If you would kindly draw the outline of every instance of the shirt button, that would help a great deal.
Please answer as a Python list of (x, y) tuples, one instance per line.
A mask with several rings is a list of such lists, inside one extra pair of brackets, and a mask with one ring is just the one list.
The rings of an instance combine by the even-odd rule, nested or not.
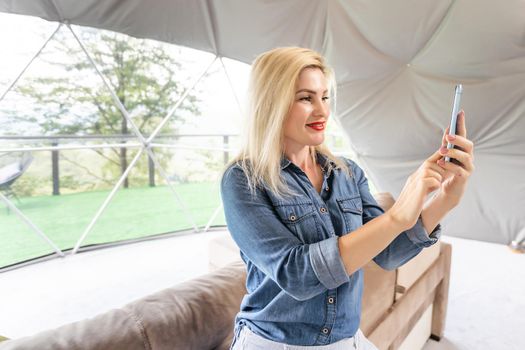
[(320, 210), (321, 213), (326, 213), (327, 211), (328, 210), (324, 207), (321, 207)]
[(291, 221), (295, 221), (296, 220), (296, 216), (295, 215), (291, 215), (290, 218)]
[(335, 303), (334, 302), (334, 298), (333, 297), (329, 297), (328, 299), (328, 303), (331, 304)]
[(329, 186), (326, 186), (326, 191), (329, 191)]
[(323, 328), (322, 331), (323, 334), (328, 334), (329, 333), (329, 329), (327, 328)]

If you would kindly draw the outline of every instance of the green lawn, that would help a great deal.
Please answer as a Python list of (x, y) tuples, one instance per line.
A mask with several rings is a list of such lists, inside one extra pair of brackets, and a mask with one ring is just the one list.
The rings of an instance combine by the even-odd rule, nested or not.
[[(169, 188), (165, 186), (124, 189), (120, 189), (85, 240), (83, 245), (117, 241), (191, 228), (190, 215), (200, 228), (206, 225), (212, 214), (220, 203), (218, 183), (189, 183), (175, 186), (175, 190), (186, 206), (190, 214), (182, 212), (181, 207)], [(73, 248), (110, 191), (95, 191), (57, 196), (41, 196), (20, 198), (20, 202), (14, 201), (18, 208), (61, 249)], [(16, 214), (0, 207), (0, 267), (47, 254), (52, 252), (50, 246), (20, 220)], [(225, 225), (224, 216), (221, 211), (212, 225)]]

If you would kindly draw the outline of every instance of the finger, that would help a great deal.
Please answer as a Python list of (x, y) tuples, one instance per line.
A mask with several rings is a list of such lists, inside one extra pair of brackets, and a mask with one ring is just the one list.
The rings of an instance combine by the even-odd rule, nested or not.
[(466, 159), (464, 158), (468, 155), (470, 155), (462, 150), (463, 149), (457, 148), (453, 148), (449, 149), (445, 146), (442, 146), (439, 150), (440, 155), (444, 158), (446, 157), (453, 158), (454, 158), (460, 162)]
[[(433, 154), (428, 158), (424, 161), (430, 164), (433, 164), (441, 158), (444, 156), (441, 154), (441, 150), (444, 148), (442, 147)], [(446, 150), (446, 147), (445, 148)]]
[(467, 177), (472, 173), (467, 170), (461, 166), (452, 162), (445, 162), (444, 160), (439, 162), (439, 164), (448, 171), (454, 174), (455, 175), (463, 177)]
[(457, 135), (447, 135), (446, 137), (446, 141), (458, 147), (468, 153), (471, 154), (473, 153), (473, 146), (474, 146), (472, 141), (465, 138), (465, 137)]
[(442, 140), (442, 145), (446, 146), (447, 144), (446, 134), (447, 136), (449, 133), (450, 127), (447, 127), (443, 135)]
[(441, 186), (441, 181), (436, 179), (437, 178), (430, 177), (429, 178), (425, 178), (422, 182), (423, 186), (427, 188), (429, 192), (432, 192), (440, 188)]
[(461, 163), (461, 164), (466, 170), (471, 171), (473, 170), (473, 163), (472, 156), (469, 154), (461, 150), (457, 149), (449, 149), (447, 153), (442, 154), (454, 159)]
[(457, 135), (462, 136), (466, 138), (467, 136), (466, 126), (465, 121), (465, 114), (463, 110), (461, 110), (458, 115), (457, 120), (456, 136)]
[(425, 163), (424, 167), (422, 167), (421, 172), (421, 177), (424, 178), (432, 177), (436, 179), (441, 182), (443, 181), (443, 177), (445, 174), (446, 170), (442, 168), (438, 165), (436, 160), (436, 162), (434, 163)]
[[(439, 181), (440, 183), (443, 182), (443, 175), (438, 171), (434, 169), (428, 168), (430, 169), (427, 169), (426, 175), (425, 177), (429, 178), (431, 177)], [(445, 171), (445, 169), (442, 170)]]
[[(443, 153), (443, 155), (451, 158), (451, 162), (457, 162), (459, 166), (463, 167), (463, 168), (469, 172), (475, 171), (474, 170), (474, 161), (472, 155), (469, 154), (457, 149), (453, 148), (448, 150), (448, 152)], [(439, 165), (443, 165), (443, 163), (449, 163), (441, 160), (437, 162)]]
[[(449, 177), (454, 175), (454, 173), (445, 167), (445, 164), (447, 164), (450, 162), (445, 162), (445, 160), (446, 159), (442, 158), (436, 162), (436, 164), (443, 172), (442, 176), (444, 181), (449, 178)], [(454, 162), (455, 164), (459, 164), (459, 162), (455, 163), (456, 161), (453, 159), (451, 159), (451, 162)], [(461, 167), (463, 166), (459, 165), (457, 165)]]
[(437, 163), (430, 164), (429, 167), (432, 171), (434, 171), (438, 172), (441, 176), (445, 175), (446, 171), (446, 169), (445, 169), (438, 164), (439, 160), (435, 162)]

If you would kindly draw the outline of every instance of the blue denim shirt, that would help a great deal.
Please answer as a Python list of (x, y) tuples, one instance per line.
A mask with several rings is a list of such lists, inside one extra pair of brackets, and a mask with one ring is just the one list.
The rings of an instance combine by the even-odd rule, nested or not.
[[(324, 176), (321, 193), (318, 193), (302, 170), (285, 158), (281, 163), (281, 174), (288, 186), (299, 195), (279, 198), (266, 189), (258, 189), (254, 197), (251, 193), (243, 170), (237, 165), (231, 166), (224, 174), (221, 185), (221, 192), (227, 224), (232, 237), (239, 247), (241, 256), (247, 267), (246, 293), (235, 321), (235, 338), (245, 325), (253, 332), (267, 339), (292, 345), (326, 345), (354, 335), (359, 328), (363, 285), (363, 271), (359, 270), (351, 275), (347, 274), (338, 249), (338, 237), (348, 234), (384, 212), (378, 205), (370, 193), (367, 180), (362, 171), (353, 161), (345, 159), (351, 171), (350, 177), (319, 153), (318, 160), (323, 168)], [(373, 260), (384, 269), (395, 269), (417, 255), (422, 249), (435, 243), (441, 234), (439, 225), (429, 236), (423, 226), (420, 218), (412, 228), (402, 233)]]

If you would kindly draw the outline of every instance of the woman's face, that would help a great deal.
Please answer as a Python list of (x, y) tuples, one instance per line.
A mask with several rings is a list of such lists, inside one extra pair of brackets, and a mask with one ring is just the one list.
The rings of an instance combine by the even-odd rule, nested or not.
[(285, 151), (290, 152), (298, 151), (307, 146), (316, 146), (320, 144), (324, 141), (324, 132), (330, 111), (327, 83), (325, 76), (321, 70), (317, 68), (306, 68), (300, 74), (296, 86), (294, 100), (293, 104), (284, 124), (284, 135)]

